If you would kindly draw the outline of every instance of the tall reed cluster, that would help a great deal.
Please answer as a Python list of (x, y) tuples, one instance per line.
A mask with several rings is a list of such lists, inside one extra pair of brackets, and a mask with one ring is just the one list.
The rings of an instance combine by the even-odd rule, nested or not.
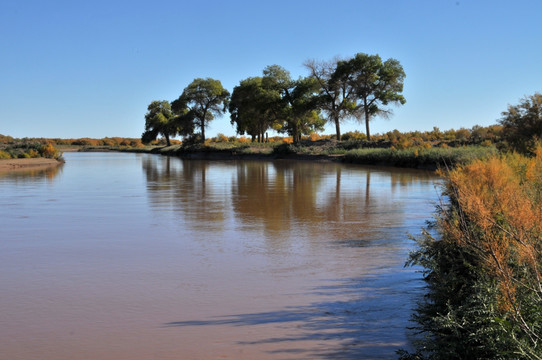
[(445, 179), (445, 193), (449, 200), (439, 207), (432, 231), (426, 231), (424, 238), (418, 239), (419, 249), (411, 254), (409, 263), (425, 267), (424, 278), (428, 286), (428, 292), (424, 300), (420, 302), (415, 317), (416, 327), (424, 337), (417, 342), (417, 352), (413, 354), (401, 353), (403, 358), (462, 359), (542, 359), (542, 146), (538, 146), (533, 157), (510, 154), (472, 162), (442, 174)]

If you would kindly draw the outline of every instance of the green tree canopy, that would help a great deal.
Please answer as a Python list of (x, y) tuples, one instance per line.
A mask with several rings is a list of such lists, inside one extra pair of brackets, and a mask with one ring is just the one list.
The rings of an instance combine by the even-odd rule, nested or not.
[(201, 78), (195, 78), (184, 90), (180, 97), (172, 103), (174, 111), (185, 114), (185, 119), (190, 116), (195, 121), (195, 125), (200, 128), (202, 141), (205, 142), (205, 129), (209, 122), (213, 120), (216, 116), (222, 115), (227, 108), (230, 97), (230, 93), (223, 87), (220, 81), (210, 78), (203, 79)]
[(264, 133), (272, 126), (275, 121), (272, 110), (272, 105), (279, 97), (279, 93), (269, 89), (265, 89), (262, 84), (262, 77), (253, 77), (241, 81), (239, 85), (234, 88), (229, 105), (230, 116), (232, 125), (236, 124), (236, 132), (241, 135), (245, 133), (251, 135), (253, 142), (256, 136), (261, 143), (264, 138)]
[(363, 114), (365, 119), (367, 139), (370, 140), (370, 135), (369, 122), (374, 115), (389, 115), (391, 112), (383, 107), (389, 104), (403, 104), (407, 102), (401, 93), (403, 90), (403, 82), (406, 75), (402, 67), (398, 61), (394, 59), (389, 59), (383, 62), (379, 55), (369, 55), (362, 53), (358, 53), (352, 59), (338, 62), (336, 70), (332, 77), (332, 81), (345, 81), (342, 79), (347, 79), (353, 98), (356, 102), (354, 114)]
[(273, 114), (276, 119), (280, 119), (280, 124), (276, 129), (280, 132), (285, 132), (292, 136), (294, 143), (300, 142), (302, 134), (309, 134), (314, 131), (323, 129), (324, 121), (321, 117), (318, 108), (318, 99), (317, 94), (319, 87), (317, 81), (312, 78), (301, 78), (297, 80), (292, 80), (288, 71), (277, 65), (272, 65), (264, 68), (262, 83), (263, 87), (269, 91), (275, 93), (274, 97), (275, 101), (269, 104), (269, 112)]
[(147, 112), (145, 115), (145, 131), (142, 135), (142, 143), (148, 143), (156, 139), (158, 135), (162, 135), (166, 140), (168, 147), (170, 144), (170, 138), (178, 134), (178, 127), (175, 121), (173, 121), (173, 115), (170, 103), (165, 100), (161, 101), (153, 101), (148, 105)]
[(504, 137), (513, 149), (525, 153), (529, 152), (535, 145), (536, 141), (542, 140), (542, 94), (536, 93), (533, 95), (524, 97), (518, 105), (509, 105), (507, 111), (502, 112), (502, 116), (500, 123), (503, 127), (503, 131)]
[(347, 118), (352, 116), (355, 109), (355, 103), (352, 98), (352, 91), (354, 89), (350, 86), (348, 73), (335, 74), (337, 65), (339, 60), (335, 59), (327, 62), (318, 62), (314, 60), (308, 60), (304, 65), (310, 70), (310, 76), (316, 80), (320, 88), (318, 96), (320, 108), (328, 115), (328, 121), (335, 125), (337, 141), (341, 139), (341, 135), (340, 124)]

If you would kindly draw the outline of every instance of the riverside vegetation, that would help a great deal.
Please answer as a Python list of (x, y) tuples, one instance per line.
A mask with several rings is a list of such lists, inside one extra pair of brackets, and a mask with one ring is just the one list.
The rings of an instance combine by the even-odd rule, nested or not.
[(418, 249), (411, 254), (409, 263), (423, 266), (428, 292), (424, 300), (420, 302), (415, 315), (416, 328), (423, 336), (418, 340), (416, 353), (401, 352), (403, 359), (542, 359), (542, 145), (538, 145), (533, 157), (513, 153), (493, 156), (484, 161), (477, 160), (440, 174), (445, 178), (444, 193), (449, 199), (439, 209), (431, 228), (434, 232), (427, 231), (418, 241)]
[(419, 304), (414, 316), (419, 337), (414, 352), (398, 351), (402, 359), (542, 359), (542, 110), (542, 95), (536, 94), (523, 100), (519, 105), (511, 106), (503, 114), (502, 120), (512, 151), (494, 155), (485, 160), (478, 159), (450, 170), (440, 170), (444, 183), (444, 195), (448, 198), (437, 210), (436, 218), (421, 238), (417, 239), (418, 247), (410, 256), (408, 265), (421, 265), (424, 269), (424, 278), (427, 285), (427, 294)]
[(45, 139), (16, 139), (6, 136), (0, 134), (0, 159), (13, 159), (36, 158), (40, 157), (45, 158), (55, 159), (59, 161), (63, 161), (61, 152), (54, 146), (52, 142)]

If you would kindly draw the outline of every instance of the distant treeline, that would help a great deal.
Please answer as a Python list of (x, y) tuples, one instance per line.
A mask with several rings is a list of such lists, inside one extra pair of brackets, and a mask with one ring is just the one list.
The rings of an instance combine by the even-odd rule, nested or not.
[[(502, 142), (503, 127), (499, 125), (493, 125), (488, 127), (476, 126), (470, 129), (463, 128), (457, 129), (441, 130), (436, 127), (429, 131), (420, 131), (402, 132), (395, 130), (380, 134), (372, 135), (371, 141), (367, 141), (367, 135), (358, 131), (345, 132), (341, 137), (343, 142), (362, 143), (368, 147), (381, 147), (401, 149), (416, 147), (454, 147), (466, 145), (477, 145), (488, 146)], [(140, 138), (110, 137), (100, 138), (16, 138), (0, 134), (0, 142), (4, 147), (9, 146), (36, 144), (41, 145), (50, 144), (56, 146), (79, 146), (102, 147), (124, 147), (141, 148), (145, 147)], [(219, 143), (234, 143), (247, 144), (251, 143), (253, 139), (243, 136), (228, 136), (219, 133), (214, 137), (206, 139), (206, 144)], [(304, 141), (310, 141), (333, 140), (337, 138), (335, 134), (322, 134), (314, 133), (300, 138)], [(273, 144), (292, 143), (294, 139), (290, 136), (274, 136), (266, 138), (266, 142)], [(151, 146), (165, 146), (167, 141), (163, 138), (159, 138), (147, 144)], [(182, 144), (181, 140), (170, 139), (171, 144)]]
[(42, 145), (47, 144), (67, 146), (119, 146), (142, 147), (141, 138), (108, 137), (99, 139), (91, 138), (76, 138), (74, 139), (70, 138), (66, 139), (58, 138), (13, 138), (13, 137), (0, 134), (0, 144), (7, 145), (34, 144), (38, 144)]

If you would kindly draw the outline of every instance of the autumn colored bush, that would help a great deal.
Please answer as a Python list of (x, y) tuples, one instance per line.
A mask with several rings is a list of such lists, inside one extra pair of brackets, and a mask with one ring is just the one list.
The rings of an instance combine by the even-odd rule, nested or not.
[(434, 227), (438, 236), (426, 232), (424, 238), (418, 239), (419, 249), (412, 253), (409, 264), (423, 265), (429, 292), (417, 310), (415, 317), (420, 331), (426, 337), (419, 340), (417, 352), (413, 354), (403, 353), (403, 359), (416, 358), (446, 359), (450, 358), (525, 359), (540, 359), (542, 355), (542, 146), (538, 145), (534, 156), (530, 157), (514, 154), (494, 156), (486, 160), (477, 160), (440, 174), (445, 178), (445, 194), (450, 200), (439, 208)]
[(359, 141), (368, 139), (367, 138), (367, 136), (359, 131), (355, 130), (357, 131), (350, 131), (343, 134), (342, 133), (341, 139), (342, 141), (359, 140)]
[(285, 137), (281, 140), (285, 143), (290, 144), (294, 143), (293, 142), (293, 138), (291, 137)]
[(52, 145), (51, 144), (47, 144), (40, 147), (39, 152), (42, 157), (57, 159), (60, 158), (61, 154), (60, 154), (59, 150)]
[(322, 138), (318, 133), (314, 132), (309, 135), (309, 139), (312, 141), (317, 141), (321, 139)]

